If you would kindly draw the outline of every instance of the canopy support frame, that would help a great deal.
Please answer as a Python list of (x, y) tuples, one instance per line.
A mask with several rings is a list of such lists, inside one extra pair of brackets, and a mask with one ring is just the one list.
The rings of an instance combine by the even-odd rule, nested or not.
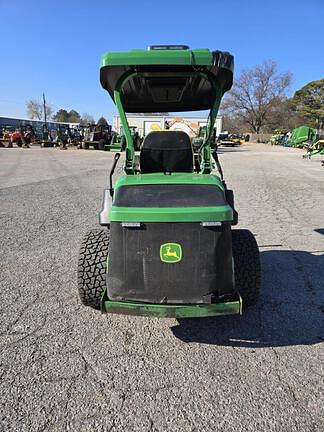
[[(134, 76), (139, 76), (142, 74), (131, 69), (121, 76), (116, 85), (114, 92), (114, 99), (120, 118), (126, 140), (126, 158), (124, 167), (126, 174), (135, 174), (135, 156), (134, 145), (125, 111), (122, 103), (121, 96), (123, 86)], [(202, 159), (201, 163), (202, 173), (205, 174), (210, 173), (212, 168), (211, 163), (211, 147), (210, 147), (213, 130), (220, 104), (223, 93), (221, 88), (217, 80), (211, 78), (208, 73), (199, 72), (199, 74), (212, 83), (212, 85), (215, 91), (215, 100), (209, 114), (206, 131), (203, 143), (199, 151)]]

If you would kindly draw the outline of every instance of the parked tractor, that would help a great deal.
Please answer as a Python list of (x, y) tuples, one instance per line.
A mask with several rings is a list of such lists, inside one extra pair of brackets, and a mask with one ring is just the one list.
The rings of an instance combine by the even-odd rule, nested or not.
[(302, 157), (310, 160), (312, 156), (317, 155), (324, 155), (324, 139), (320, 139), (313, 143), (311, 143), (306, 147), (307, 149), (307, 153)]
[(233, 147), (238, 146), (244, 141), (242, 136), (240, 135), (234, 134), (230, 134), (226, 131), (220, 133), (217, 139), (217, 144), (220, 146), (228, 146)]
[[(204, 141), (205, 136), (207, 132), (207, 126), (201, 126), (199, 128), (197, 136), (192, 139), (192, 144), (193, 150), (196, 154), (200, 149)], [(216, 128), (214, 128), (213, 131), (211, 139), (211, 147), (214, 148), (216, 144), (217, 139), (216, 138)]]
[(14, 128), (8, 128), (2, 132), (2, 136), (1, 140), (2, 146), (6, 142), (8, 148), (12, 148), (15, 143), (18, 147), (29, 148), (30, 144), (36, 141), (36, 135), (34, 130), (31, 125), (27, 125), (19, 128), (20, 129)]
[(92, 124), (85, 127), (84, 132), (84, 138), (82, 142), (82, 149), (88, 149), (92, 147), (96, 150), (103, 150), (107, 149), (108, 150), (111, 143), (112, 137), (112, 131), (110, 125), (96, 125)]
[(68, 148), (68, 145), (73, 143), (73, 136), (71, 131), (68, 125), (59, 125), (58, 129), (56, 133), (55, 146), (59, 146), (61, 148), (60, 149), (64, 150)]
[[(125, 151), (126, 147), (126, 138), (123, 127), (121, 126), (120, 130), (120, 134), (115, 133), (112, 138), (110, 149), (116, 150)], [(141, 145), (142, 141), (137, 131), (137, 127), (133, 126), (129, 126), (129, 130), (133, 141), (135, 150), (140, 150)]]
[(49, 129), (47, 124), (45, 122), (42, 127), (41, 137), (40, 142), (40, 147), (42, 148), (53, 147), (55, 144), (55, 142), (51, 132)]
[(283, 145), (284, 140), (286, 136), (286, 132), (279, 129), (276, 129), (271, 137), (270, 136), (270, 141), (269, 141), (271, 145)]
[[(134, 149), (136, 150), (140, 150), (141, 145), (142, 141), (137, 130), (137, 127), (133, 126), (129, 126), (129, 128), (134, 145)], [(126, 136), (123, 127), (121, 127), (121, 149), (123, 152), (126, 148)]]

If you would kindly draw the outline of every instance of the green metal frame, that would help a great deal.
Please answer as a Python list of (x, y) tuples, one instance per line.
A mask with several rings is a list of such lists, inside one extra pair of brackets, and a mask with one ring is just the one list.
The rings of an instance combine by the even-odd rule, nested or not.
[(197, 207), (175, 208), (163, 208), (125, 207), (118, 207), (112, 206), (109, 215), (109, 220), (112, 222), (190, 222), (229, 222), (233, 220), (233, 213), (232, 209), (228, 204), (223, 206), (211, 207)]
[(163, 173), (158, 173), (138, 174), (135, 176), (130, 176), (122, 175), (117, 178), (114, 186), (114, 190), (118, 190), (119, 188), (123, 186), (159, 184), (163, 185), (168, 184), (182, 184), (209, 185), (214, 185), (220, 189), (224, 192), (224, 186), (219, 177), (213, 174), (206, 176), (197, 175), (197, 173), (189, 173), (175, 172), (171, 176), (167, 176)]
[(220, 316), (227, 315), (242, 314), (242, 298), (237, 294), (236, 298), (230, 301), (226, 301), (212, 304), (189, 304), (185, 305), (165, 304), (140, 303), (130, 302), (121, 302), (109, 300), (105, 292), (101, 301), (101, 309), (102, 313), (112, 313), (145, 316), (149, 316), (163, 318), (189, 318), (213, 316)]
[(210, 112), (207, 123), (206, 132), (202, 146), (202, 166), (201, 166), (203, 174), (208, 174), (212, 171), (211, 160), (211, 140), (213, 136), (213, 132), (214, 126), (219, 108), (223, 94), (220, 86), (213, 79), (212, 82), (215, 92), (215, 100)]
[(311, 159), (312, 156), (317, 155), (324, 155), (324, 140), (320, 140), (314, 143), (310, 146), (309, 147), (306, 154), (302, 156), (304, 157), (303, 158)]
[(193, 64), (197, 66), (210, 66), (212, 61), (212, 52), (208, 49), (173, 50), (160, 50), (156, 51), (152, 50), (134, 49), (124, 52), (107, 52), (103, 54), (101, 58), (100, 67), (111, 66), (115, 65), (118, 66), (122, 65), (126, 66), (133, 65), (180, 65), (184, 65)]
[(114, 91), (114, 100), (117, 107), (123, 129), (126, 140), (126, 147), (125, 151), (126, 153), (125, 166), (125, 170), (126, 174), (135, 174), (134, 159), (135, 153), (133, 140), (124, 108), (121, 99), (121, 91), (124, 84), (132, 77), (137, 74), (129, 71), (121, 77), (117, 83), (116, 87)]
[[(140, 74), (132, 71), (128, 71), (123, 75), (120, 78), (114, 91), (114, 99), (120, 118), (126, 139), (126, 151), (125, 170), (126, 174), (135, 174), (134, 157), (135, 155), (133, 139), (131, 133), (127, 118), (121, 99), (121, 92), (123, 87), (127, 82), (130, 79), (134, 76), (140, 76)], [(211, 160), (211, 152), (210, 143), (213, 133), (214, 126), (221, 101), (223, 93), (221, 87), (216, 80), (212, 79), (207, 73), (199, 72), (201, 76), (210, 81), (215, 91), (215, 100), (208, 117), (206, 132), (203, 143), (201, 147), (201, 168), (203, 174), (208, 174), (212, 171)]]

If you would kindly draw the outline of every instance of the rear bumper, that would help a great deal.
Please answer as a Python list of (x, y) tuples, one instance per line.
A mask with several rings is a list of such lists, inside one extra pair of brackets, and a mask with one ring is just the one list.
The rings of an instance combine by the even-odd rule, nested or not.
[(185, 305), (163, 304), (154, 304), (146, 303), (128, 302), (112, 301), (107, 299), (104, 294), (101, 304), (101, 309), (102, 313), (112, 313), (132, 315), (149, 316), (163, 318), (187, 318), (229, 315), (242, 314), (242, 298), (238, 295), (234, 300), (210, 304), (191, 304)]

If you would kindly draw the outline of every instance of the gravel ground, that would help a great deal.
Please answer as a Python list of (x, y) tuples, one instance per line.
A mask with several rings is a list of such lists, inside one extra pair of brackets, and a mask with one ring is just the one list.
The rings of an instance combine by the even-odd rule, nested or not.
[(76, 276), (78, 249), (85, 231), (97, 226), (97, 217), (112, 155), (104, 152), (49, 149), (0, 149), (0, 176), (1, 216), (0, 367), (1, 386), (0, 431), (246, 431), (323, 431), (323, 382), (324, 192), (324, 169), (316, 157), (310, 161), (302, 160), (300, 150), (248, 144), (240, 148), (223, 150), (221, 156), (228, 184), (236, 191), (236, 202), (240, 217), (240, 227), (253, 230), (260, 247), (263, 272), (263, 287), (260, 302), (242, 316), (184, 320), (102, 315), (81, 305), (77, 297)]

